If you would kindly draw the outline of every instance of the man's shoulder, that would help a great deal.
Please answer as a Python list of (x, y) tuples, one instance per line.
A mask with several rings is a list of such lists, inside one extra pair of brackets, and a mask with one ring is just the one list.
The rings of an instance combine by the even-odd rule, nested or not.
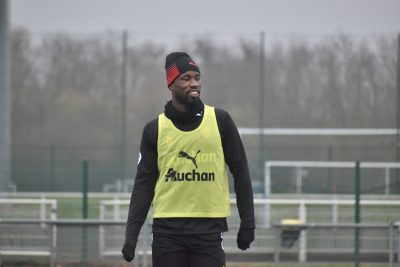
[(158, 117), (150, 121), (146, 124), (144, 128), (146, 128), (153, 127), (153, 126), (158, 124)]
[(148, 132), (153, 133), (151, 132), (157, 131), (158, 127), (158, 117), (154, 119), (147, 123), (144, 127), (144, 132)]
[(220, 108), (214, 107), (213, 106), (217, 119), (225, 120), (224, 119), (231, 116), (229, 114), (226, 110)]
[(232, 126), (234, 124), (231, 117), (227, 111), (223, 109), (219, 108), (213, 107), (215, 112), (216, 121), (217, 121), (218, 128), (222, 137), (224, 137)]

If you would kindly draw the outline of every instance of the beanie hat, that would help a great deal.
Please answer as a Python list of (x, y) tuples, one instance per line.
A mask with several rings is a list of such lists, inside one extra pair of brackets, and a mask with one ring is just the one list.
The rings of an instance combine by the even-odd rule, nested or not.
[(200, 72), (198, 65), (194, 62), (188, 54), (183, 52), (173, 52), (168, 55), (167, 54), (165, 65), (167, 80), (168, 87), (172, 84), (177, 77), (183, 73), (190, 70)]

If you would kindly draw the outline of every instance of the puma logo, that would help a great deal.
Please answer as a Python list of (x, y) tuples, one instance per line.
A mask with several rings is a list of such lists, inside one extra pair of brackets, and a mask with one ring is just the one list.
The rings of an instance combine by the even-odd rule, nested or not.
[(190, 156), (190, 155), (183, 151), (180, 151), (179, 153), (179, 157), (185, 158), (191, 160), (195, 166), (197, 170), (197, 168), (198, 168), (196, 160), (197, 155), (200, 153), (200, 150), (198, 150), (195, 156), (195, 157)]
[(197, 64), (192, 61), (190, 61), (187, 63), (196, 67), (198, 67)]

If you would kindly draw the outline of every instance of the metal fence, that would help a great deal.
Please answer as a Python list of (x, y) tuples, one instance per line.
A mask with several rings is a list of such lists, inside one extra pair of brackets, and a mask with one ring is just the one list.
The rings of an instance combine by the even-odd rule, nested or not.
[[(298, 252), (298, 261), (301, 262), (317, 258), (321, 261), (327, 260), (330, 261), (334, 257), (338, 262), (343, 260), (352, 261), (357, 265), (362, 261), (370, 261), (377, 262), (382, 261), (387, 262), (389, 267), (393, 267), (396, 261), (400, 267), (400, 222), (394, 222), (388, 225), (386, 224), (299, 224), (293, 225), (281, 224), (274, 224), (275, 234), (275, 239), (274, 260), (275, 266), (279, 266), (282, 254), (288, 258), (288, 254)], [(296, 239), (298, 234), (300, 238), (297, 245), (284, 245), (283, 235), (285, 231), (289, 232)], [(322, 234), (325, 238), (324, 242), (319, 242), (312, 237), (316, 234)], [(338, 232), (347, 233), (347, 238), (342, 238), (338, 237)], [(363, 237), (358, 238), (360, 232), (364, 232)], [(353, 245), (353, 250), (347, 247)], [(339, 255), (342, 260), (337, 260)], [(367, 232), (371, 234), (364, 234)], [(397, 253), (397, 260), (395, 258)]]
[[(30, 192), (79, 192), (82, 188), (82, 154), (89, 160), (89, 192), (131, 192), (133, 179), (136, 173), (136, 166), (138, 150), (137, 146), (127, 146), (125, 150), (129, 156), (123, 173), (121, 169), (121, 163), (117, 160), (119, 152), (118, 148), (104, 146), (86, 147), (43, 146), (38, 147), (20, 147), (14, 148), (15, 154), (13, 161), (12, 183), (7, 191)], [(395, 154), (389, 140), (396, 139), (392, 136), (365, 137), (361, 136), (340, 137), (350, 141), (345, 144), (332, 144), (325, 140), (331, 138), (336, 140), (336, 136), (288, 136), (266, 135), (265, 140), (265, 158), (268, 162), (279, 161), (313, 161), (317, 160), (332, 161), (353, 161), (358, 158), (362, 161), (396, 161), (390, 156)], [(342, 169), (325, 168), (326, 172), (319, 173), (327, 179), (319, 179), (318, 187), (307, 181), (312, 181), (314, 173), (311, 171), (309, 176), (302, 185), (302, 193), (349, 193), (351, 189), (343, 178), (343, 173), (336, 174)], [(266, 173), (265, 164), (260, 164), (258, 135), (242, 135), (252, 179), (254, 193), (264, 193)], [(396, 188), (397, 174), (393, 171), (381, 170), (378, 189), (374, 180), (370, 180), (377, 174), (369, 172), (364, 173), (364, 189), (373, 194), (394, 194), (398, 192)], [(271, 193), (291, 193), (296, 192), (297, 188), (296, 180), (290, 178), (297, 173), (288, 167), (271, 166), (272, 172)], [(278, 170), (289, 175), (288, 179), (274, 180), (274, 170)], [(369, 145), (361, 145), (350, 143), (354, 139), (364, 139)], [(303, 169), (302, 175), (306, 172), (307, 167)], [(233, 179), (229, 180), (233, 185)], [(390, 184), (391, 189), (386, 185)]]
[[(323, 262), (374, 262), (387, 263), (391, 267), (397, 262), (400, 266), (399, 255), (399, 224), (391, 223), (389, 224), (303, 224), (294, 226), (301, 230), (300, 236), (304, 236), (288, 248), (282, 246), (282, 232), (289, 226), (281, 224), (275, 224), (271, 227), (259, 226), (256, 230), (256, 238), (250, 250), (245, 252), (239, 251), (236, 247), (231, 245), (237, 229), (231, 229), (224, 238), (224, 245), (228, 261), (232, 261), (239, 256), (241, 260), (252, 261), (273, 261), (277, 267), (282, 262), (310, 262), (314, 261)], [(16, 230), (14, 231), (2, 231), (2, 235), (7, 236), (12, 241), (15, 237), (15, 233), (29, 229), (37, 228), (44, 224), (47, 226), (47, 240), (54, 240), (56, 232), (57, 242), (46, 242), (46, 254), (38, 254), (32, 253), (26, 256), (37, 256), (45, 257), (51, 267), (68, 262), (94, 263), (105, 262), (122, 262), (121, 254), (115, 255), (101, 254), (100, 249), (102, 245), (99, 240), (101, 229), (116, 230), (114, 240), (109, 240), (120, 250), (124, 241), (118, 236), (124, 229), (126, 221), (94, 220), (47, 220), (1, 219), (0, 224), (3, 230), (5, 226)], [(146, 266), (151, 260), (151, 234), (147, 223), (142, 231), (140, 240), (136, 250), (135, 266)], [(354, 244), (354, 231), (360, 231), (366, 233), (359, 236), (360, 248), (356, 254)], [(40, 240), (35, 238), (31, 244), (15, 244), (14, 250), (21, 249), (21, 245), (37, 247)], [(2, 255), (0, 260), (5, 261), (12, 259), (17, 262), (18, 258), (11, 258), (18, 255)], [(323, 242), (314, 239), (318, 236), (322, 234), (324, 238)], [(53, 232), (49, 229), (58, 229)]]
[[(360, 261), (393, 262), (399, 247), (398, 226), (391, 223), (400, 219), (400, 203), (398, 197), (385, 195), (378, 196), (364, 195), (360, 202), (360, 224), (352, 224), (355, 219), (355, 196), (339, 195), (330, 196), (295, 194), (290, 196), (271, 195), (271, 199), (255, 198), (256, 238), (249, 251), (243, 252), (236, 247), (236, 236), (240, 222), (235, 200), (231, 199), (232, 216), (228, 217), (229, 232), (224, 234), (224, 247), (229, 261), (244, 261), (275, 262), (278, 254), (282, 260), (303, 262), (314, 261), (353, 261), (358, 258), (354, 256), (355, 250), (355, 241), (359, 244), (358, 248)], [(121, 262), (121, 249), (124, 241), (126, 217), (128, 213), (129, 201), (129, 194), (91, 194), (89, 220), (80, 220), (82, 206), (80, 194), (73, 194), (68, 197), (66, 193), (59, 195), (54, 193), (47, 196), (55, 199), (45, 199), (41, 193), (37, 198), (22, 199), (26, 194), (14, 194), (12, 198), (0, 199), (0, 259), (17, 261), (27, 257), (34, 259), (43, 259), (52, 264), (76, 261), (82, 262), (95, 261), (106, 262), (110, 266), (110, 261)], [(306, 224), (296, 243), (291, 249), (282, 248), (277, 251), (280, 236), (279, 222), (288, 218), (297, 219)], [(150, 260), (151, 226), (151, 210), (141, 232), (136, 252), (136, 262), (146, 266)], [(357, 233), (354, 229), (360, 229)]]

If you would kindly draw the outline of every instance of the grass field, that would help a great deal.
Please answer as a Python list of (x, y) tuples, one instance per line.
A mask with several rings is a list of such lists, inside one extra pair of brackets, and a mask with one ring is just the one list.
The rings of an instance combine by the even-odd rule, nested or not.
[[(361, 214), (361, 222), (366, 223), (388, 223), (399, 220), (400, 208), (400, 199), (398, 199), (398, 204), (394, 205), (392, 200), (390, 206), (378, 205), (363, 206)], [(82, 218), (82, 196), (79, 194), (71, 194), (71, 197), (64, 194), (54, 194), (50, 194), (46, 197), (57, 201), (57, 219), (78, 219)], [(317, 205), (313, 204), (306, 207), (306, 213), (307, 221), (311, 221), (317, 223), (331, 223), (333, 219), (332, 208), (331, 204)], [(273, 222), (279, 222), (282, 218), (298, 217), (299, 204), (282, 204), (278, 205), (274, 204), (270, 206), (271, 210), (270, 220)], [(91, 220), (100, 218), (100, 204), (102, 200), (112, 200), (116, 197), (121, 200), (129, 201), (129, 195), (105, 195), (89, 196), (88, 201), (88, 216)], [(338, 223), (354, 223), (354, 207), (350, 205), (339, 205), (337, 208), (337, 217), (336, 219)], [(256, 209), (256, 221), (263, 222), (265, 216), (263, 214), (265, 210), (264, 204), (255, 205)], [(229, 219), (230, 224), (238, 224), (237, 208), (234, 204), (232, 208), (233, 215)], [(121, 205), (121, 218), (125, 219), (127, 214), (127, 205)], [(39, 195), (25, 196), (22, 198), (39, 198)], [(313, 196), (304, 195), (303, 199), (312, 199)], [(113, 208), (108, 206), (108, 212)], [(43, 193), (44, 197), (47, 195)]]

